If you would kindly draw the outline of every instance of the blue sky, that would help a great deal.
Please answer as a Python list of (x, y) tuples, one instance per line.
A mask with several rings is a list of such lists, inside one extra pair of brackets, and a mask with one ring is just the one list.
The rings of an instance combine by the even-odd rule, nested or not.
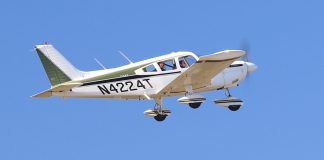
[[(0, 121), (0, 159), (7, 160), (110, 159), (249, 159), (253, 160), (264, 159), (323, 159), (324, 138), (323, 99), (323, 74), (324, 1), (261, 1), (251, 0), (195, 1), (167, 0), (158, 2), (148, 1), (101, 1), (95, 0), (86, 2), (57, 0), (53, 1), (13, 1), (0, 1), (0, 39), (2, 62)], [(225, 49), (239, 49), (243, 40), (249, 41), (251, 49), (250, 57), (260, 68), (237, 88), (232, 89), (232, 94), (244, 100), (245, 106), (238, 112), (232, 112), (213, 104), (212, 100), (223, 96), (223, 92), (215, 91), (202, 94), (208, 99), (199, 110), (193, 110), (176, 102), (177, 97), (166, 98), (163, 103), (174, 112), (164, 123), (158, 123), (141, 113), (154, 105), (153, 101), (97, 99), (63, 99), (59, 98), (33, 99), (28, 97), (49, 87), (49, 83), (37, 55), (32, 50), (34, 45), (41, 44), (46, 40), (57, 47), (74, 65), (83, 70), (92, 70), (100, 68), (92, 58), (97, 58), (108, 67), (116, 67), (128, 63), (118, 53), (119, 49), (127, 54), (134, 62), (180, 50), (189, 50), (201, 55), (208, 54)]]

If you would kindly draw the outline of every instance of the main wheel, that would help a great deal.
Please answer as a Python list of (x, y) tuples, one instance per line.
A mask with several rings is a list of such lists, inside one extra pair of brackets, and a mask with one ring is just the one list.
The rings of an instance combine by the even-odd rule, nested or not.
[(167, 115), (163, 115), (159, 114), (156, 116), (154, 116), (154, 119), (157, 121), (164, 121), (166, 119)]
[(241, 105), (231, 105), (227, 108), (229, 108), (229, 110), (234, 111), (236, 111), (240, 109)]
[(195, 109), (199, 108), (202, 103), (203, 102), (200, 102), (196, 103), (189, 103), (189, 106), (194, 109)]

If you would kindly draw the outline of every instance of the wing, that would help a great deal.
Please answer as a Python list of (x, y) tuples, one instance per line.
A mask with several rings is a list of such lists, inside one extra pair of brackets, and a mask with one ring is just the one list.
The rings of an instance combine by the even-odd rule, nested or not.
[(226, 50), (224, 51), (223, 51), (208, 55), (199, 57), (198, 61), (195, 63), (184, 72), (175, 79), (168, 84), (168, 85), (158, 92), (157, 96), (164, 96), (169, 94), (172, 93), (184, 92), (185, 90), (185, 86), (190, 85), (192, 86), (192, 89), (198, 89), (204, 87), (205, 87), (211, 84), (211, 79), (226, 68), (236, 60), (245, 54), (245, 52), (240, 50)]
[(78, 86), (82, 85), (82, 83), (62, 83), (64, 84), (57, 85), (53, 87), (52, 88), (42, 92), (36, 94), (31, 97), (33, 98), (43, 98), (52, 96), (52, 92), (61, 92), (66, 91)]

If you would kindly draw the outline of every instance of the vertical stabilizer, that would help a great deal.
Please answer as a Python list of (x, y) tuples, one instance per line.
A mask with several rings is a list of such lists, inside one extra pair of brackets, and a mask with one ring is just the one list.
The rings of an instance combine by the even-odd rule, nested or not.
[(35, 49), (38, 54), (41, 61), (52, 86), (53, 86), (69, 81), (79, 78), (83, 76), (83, 72), (74, 67), (68, 60), (66, 60), (64, 56), (57, 50), (51, 45), (45, 45), (37, 45), (36, 44)]

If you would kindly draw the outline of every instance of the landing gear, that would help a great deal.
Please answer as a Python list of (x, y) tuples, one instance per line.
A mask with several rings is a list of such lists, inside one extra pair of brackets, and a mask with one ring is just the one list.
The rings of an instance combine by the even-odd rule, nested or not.
[(196, 103), (189, 103), (189, 105), (192, 109), (196, 109), (199, 108), (202, 103), (203, 102), (200, 102)]
[(240, 108), (243, 104), (243, 101), (242, 100), (231, 96), (230, 92), (229, 91), (227, 87), (224, 94), (228, 97), (224, 99), (218, 99), (214, 100), (214, 103), (224, 107), (226, 107), (230, 110), (232, 111), (236, 111), (240, 109)]
[(228, 88), (225, 89), (225, 94), (228, 98), (231, 97), (232, 97)]
[(195, 94), (192, 89), (192, 85), (191, 87), (190, 85), (185, 87), (186, 91), (186, 92), (185, 96), (178, 99), (177, 101), (180, 103), (184, 104), (188, 104), (191, 108), (196, 109), (200, 107), (202, 103), (206, 100), (206, 98), (198, 94)]
[(154, 117), (155, 120), (161, 122), (159, 121), (164, 121), (166, 119), (167, 115), (158, 114), (155, 116)]
[(156, 104), (154, 105), (156, 106), (152, 109), (147, 110), (143, 113), (146, 115), (154, 118), (155, 120), (160, 122), (165, 120), (167, 116), (168, 116), (172, 113), (171, 112), (170, 110), (166, 108), (162, 108), (161, 98), (157, 99), (155, 99)]
[(231, 105), (227, 107), (230, 109), (228, 110), (235, 111), (236, 111), (240, 109), (241, 105)]

